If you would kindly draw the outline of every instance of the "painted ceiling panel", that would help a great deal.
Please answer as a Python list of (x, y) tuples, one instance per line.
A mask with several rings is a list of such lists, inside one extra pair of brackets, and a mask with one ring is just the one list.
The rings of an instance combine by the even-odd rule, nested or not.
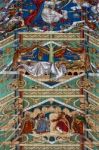
[(99, 20), (98, 16), (99, 12), (99, 4), (97, 0), (0, 0), (0, 150), (56, 150), (99, 150), (99, 73), (99, 35), (98, 37), (99, 29)]

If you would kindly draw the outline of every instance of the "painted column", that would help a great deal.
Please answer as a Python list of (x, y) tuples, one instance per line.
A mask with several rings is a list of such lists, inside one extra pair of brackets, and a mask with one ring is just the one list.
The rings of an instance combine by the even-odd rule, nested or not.
[[(21, 101), (22, 108), (19, 108), (19, 122), (22, 121), (23, 117), (24, 117), (23, 114), (24, 105), (23, 102), (23, 93), (24, 95), (23, 91), (19, 90), (21, 91), (19, 91), (19, 97)], [(19, 73), (19, 86), (18, 86), (20, 90), (21, 89), (23, 85), (23, 83), (22, 85), (23, 81), (23, 72), (21, 70)], [(20, 146), (20, 150), (24, 150), (24, 147), (22, 146)], [(23, 141), (22, 137), (19, 142), (21, 143)], [(19, 105), (20, 107), (20, 104)]]
[[(17, 115), (18, 114), (18, 110), (16, 108), (17, 99), (16, 98), (14, 103), (15, 111), (15, 115)], [(15, 126), (15, 129), (17, 129), (19, 123), (18, 119), (18, 115), (17, 117), (17, 122)], [(19, 96), (18, 95), (18, 90), (16, 88), (15, 93), (15, 97)], [(15, 150), (18, 150), (19, 146), (19, 144), (16, 144), (15, 146)], [(15, 134), (15, 140), (18, 136), (19, 138), (19, 133)], [(15, 81), (18, 77), (18, 75), (15, 75)]]
[[(80, 150), (84, 150), (84, 131), (82, 135), (80, 135)], [(81, 47), (83, 51), (84, 57), (85, 55), (85, 50), (84, 45), (84, 41), (81, 41)], [(82, 29), (80, 33), (81, 38), (84, 38), (84, 30)], [(82, 86), (80, 89), (80, 94), (83, 95), (84, 94), (84, 90)], [(81, 80), (82, 83), (84, 81), (84, 77), (82, 76), (80, 80)]]
[[(84, 150), (84, 131), (83, 129), (83, 134), (80, 135), (80, 150)], [(80, 94), (83, 95), (84, 94), (84, 90), (82, 86), (80, 89)], [(83, 83), (84, 77), (81, 77), (80, 81), (81, 79), (81, 83), (82, 81)], [(84, 101), (84, 100), (83, 99), (83, 101)]]
[[(54, 63), (54, 52), (52, 43), (51, 43), (50, 44), (50, 51), (49, 58), (49, 62)], [(50, 38), (52, 38), (52, 35), (50, 35)], [(51, 42), (51, 39), (50, 41)]]
[(23, 43), (23, 35), (21, 34), (19, 34), (19, 43), (21, 47)]
[[(84, 130), (82, 135), (80, 135), (80, 150), (84, 150), (85, 146), (84, 148)], [(84, 47), (85, 41), (81, 41), (80, 44), (81, 44), (81, 48), (83, 51), (84, 58), (83, 59), (85, 58), (85, 45)], [(80, 38), (85, 38), (84, 31), (84, 24), (83, 22), (83, 26), (80, 32)], [(80, 94), (83, 95), (84, 94), (84, 90), (82, 86), (80, 89)], [(83, 10), (82, 8), (81, 21), (84, 21), (85, 17), (84, 19)], [(81, 84), (84, 80), (84, 76), (83, 76), (80, 78), (81, 82)]]

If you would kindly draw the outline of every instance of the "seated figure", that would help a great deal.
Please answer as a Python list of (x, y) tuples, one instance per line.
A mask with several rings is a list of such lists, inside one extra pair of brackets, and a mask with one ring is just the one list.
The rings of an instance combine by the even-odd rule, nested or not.
[(40, 113), (37, 117), (36, 124), (36, 133), (45, 133), (49, 131), (49, 121), (48, 120), (42, 112), (41, 115)]
[(34, 123), (32, 119), (31, 120), (30, 115), (31, 114), (27, 113), (26, 112), (25, 117), (22, 122), (21, 129), (22, 127), (22, 134), (27, 134), (32, 133), (34, 127)]
[(63, 133), (67, 133), (68, 132), (70, 127), (69, 128), (69, 123), (66, 117), (65, 118), (65, 113), (61, 112), (60, 114), (59, 112), (57, 119), (53, 119), (52, 122), (55, 122), (55, 128), (58, 132)]

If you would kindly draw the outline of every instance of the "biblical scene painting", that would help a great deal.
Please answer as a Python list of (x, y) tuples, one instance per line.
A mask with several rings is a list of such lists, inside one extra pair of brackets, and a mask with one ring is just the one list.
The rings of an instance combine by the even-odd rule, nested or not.
[(99, 150), (99, 4), (98, 0), (0, 0), (0, 150), (75, 150)]

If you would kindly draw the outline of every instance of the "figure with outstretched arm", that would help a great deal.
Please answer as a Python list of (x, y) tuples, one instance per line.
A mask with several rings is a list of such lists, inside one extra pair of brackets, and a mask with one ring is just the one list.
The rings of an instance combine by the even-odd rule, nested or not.
[(36, 8), (37, 9), (32, 10), (29, 16), (27, 17), (26, 17), (25, 21), (25, 25), (30, 26), (32, 23), (36, 18), (41, 11), (42, 11), (44, 3), (45, 0), (33, 0), (32, 2), (34, 6), (35, 4)]
[(63, 112), (59, 113), (59, 114), (58, 118), (53, 120), (53, 122), (56, 122), (56, 127), (55, 128), (58, 132), (62, 133), (66, 133), (69, 132), (70, 127), (69, 124), (69, 123), (66, 117), (65, 118), (65, 114)]

